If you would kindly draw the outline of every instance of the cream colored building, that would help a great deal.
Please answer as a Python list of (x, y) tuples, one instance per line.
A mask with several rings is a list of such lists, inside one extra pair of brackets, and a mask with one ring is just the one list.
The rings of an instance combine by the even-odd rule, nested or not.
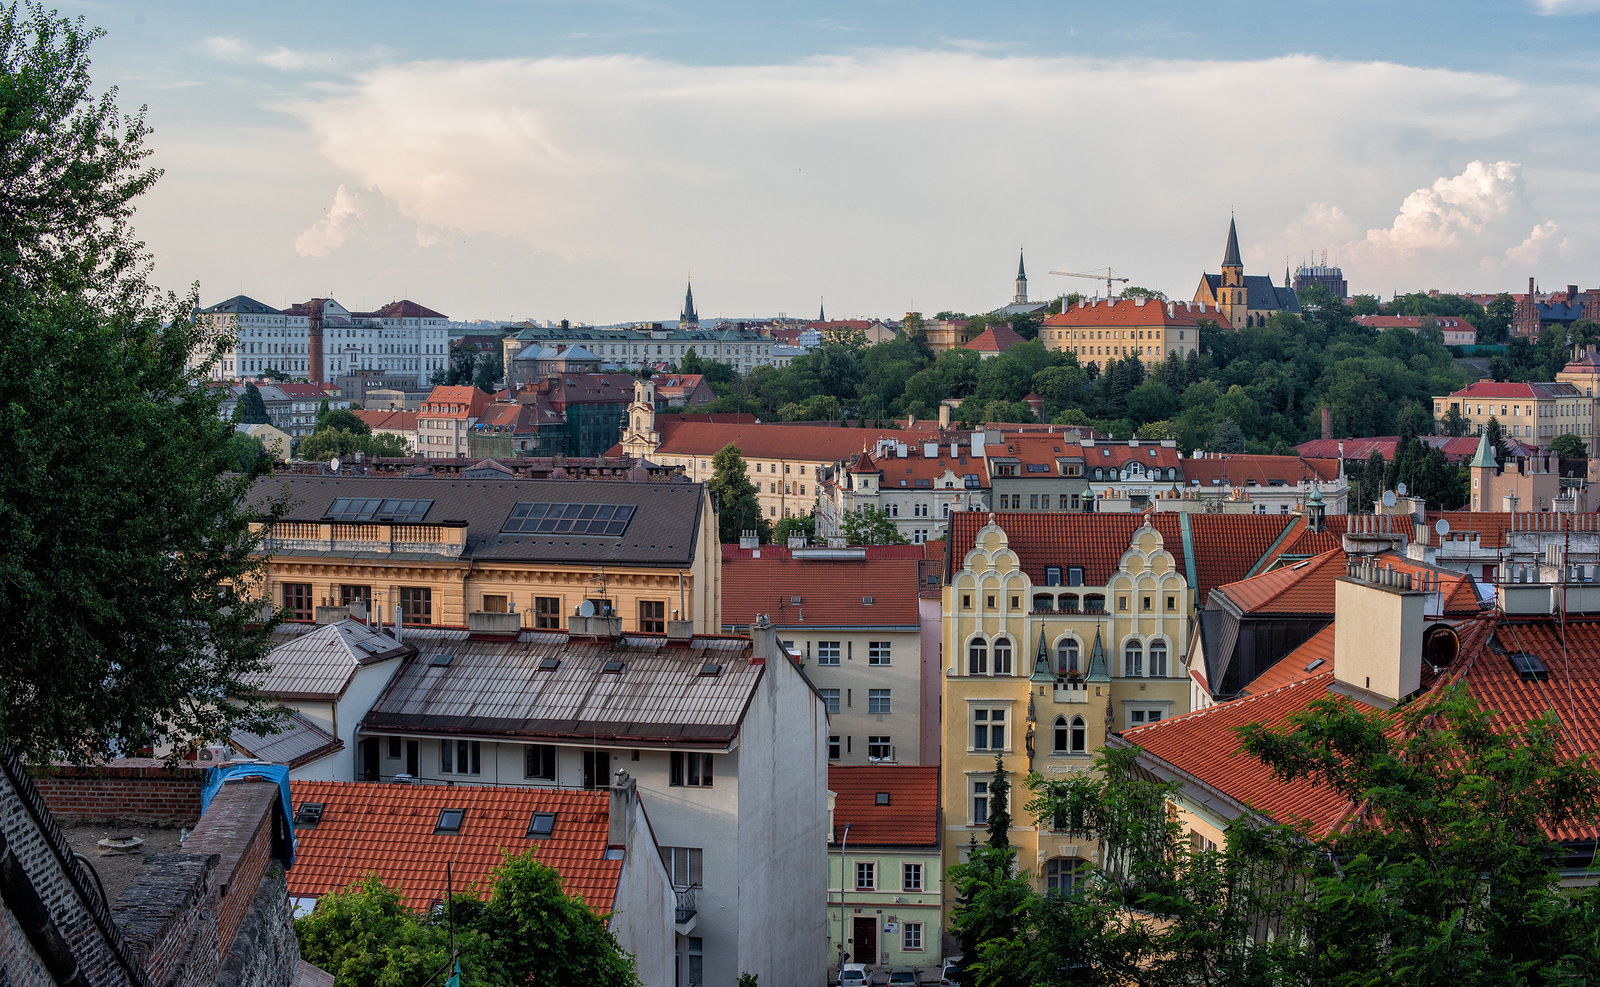
[[(959, 514), (951, 518), (951, 574), (943, 596), (944, 731), (943, 742), (944, 866), (958, 863), (972, 838), (984, 839), (995, 760), (999, 756), (1012, 786), (1013, 844), (1019, 847), (1019, 863), (1042, 889), (1070, 887), (1087, 865), (1098, 861), (1098, 848), (1039, 830), (1020, 808), (1029, 796), (1022, 784), (1032, 771), (1052, 778), (1089, 770), (1108, 733), (1188, 713), (1189, 693), (1180, 658), (1187, 649), (1196, 600), (1182, 560), (1185, 548), (1166, 539), (1147, 517), (1058, 513), (1049, 515)], [(1008, 526), (1029, 535), (1014, 540)]]
[[(1470, 423), (1474, 434), (1483, 432), (1491, 418), (1496, 419), (1507, 437), (1543, 449), (1556, 437), (1563, 434), (1578, 435), (1588, 445), (1593, 445), (1599, 401), (1585, 391), (1593, 386), (1592, 375), (1563, 370), (1563, 375), (1570, 379), (1543, 383), (1479, 381), (1447, 396), (1434, 399), (1435, 419), (1442, 420), (1453, 408)], [(1583, 385), (1571, 381), (1587, 378)]]

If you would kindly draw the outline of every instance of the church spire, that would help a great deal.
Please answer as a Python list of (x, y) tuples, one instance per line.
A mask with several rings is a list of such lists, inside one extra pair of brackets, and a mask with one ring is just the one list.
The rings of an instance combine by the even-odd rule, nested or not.
[(822, 296), (819, 296), (819, 313), (818, 322), (826, 322), (825, 307)]
[(1224, 258), (1222, 262), (1223, 267), (1243, 267), (1238, 242), (1234, 219), (1230, 216), (1230, 224)]
[(694, 305), (692, 293), (692, 280), (688, 285), (683, 309), (679, 320), (681, 324), (698, 324), (699, 320)]
[(1027, 281), (1023, 258), (1022, 248), (1019, 246), (1019, 265), (1015, 285), (1015, 292), (1012, 304), (1027, 304)]

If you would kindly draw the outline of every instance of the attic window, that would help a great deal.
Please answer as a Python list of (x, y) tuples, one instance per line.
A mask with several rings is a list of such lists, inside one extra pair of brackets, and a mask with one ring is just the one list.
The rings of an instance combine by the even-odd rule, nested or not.
[(890, 805), (890, 793), (886, 792), (878, 792), (875, 796), (875, 805), (882, 806)]
[(789, 602), (794, 605), (798, 605), (802, 603), (802, 596), (789, 596)]
[(316, 803), (308, 802), (301, 805), (294, 818), (294, 827), (299, 828), (315, 828), (320, 821), (325, 809), (325, 803)]
[(561, 662), (560, 658), (548, 657), (541, 660), (538, 667), (539, 671), (554, 671), (560, 667)]
[(1305, 666), (1304, 670), (1308, 672), (1313, 671), (1321, 666), (1325, 663), (1325, 659), (1317, 658), (1312, 661)]
[(529, 838), (545, 838), (552, 835), (556, 819), (556, 813), (537, 812), (532, 815), (526, 835)]
[(446, 667), (450, 665), (453, 659), (453, 654), (450, 653), (438, 652), (434, 653), (430, 661), (430, 666), (435, 667)]
[(1044, 473), (1048, 472), (1048, 468), (1047, 464), (1035, 464), (1029, 463), (1026, 468), (1027, 472), (1032, 473)]
[(446, 808), (441, 810), (434, 831), (434, 835), (449, 834), (459, 834), (464, 821), (465, 810)]
[(874, 605), (874, 597), (870, 596), (863, 596), (861, 600), (862, 605)]
[(356, 523), (382, 519), (405, 523), (421, 522), (433, 504), (433, 500), (429, 499), (337, 498), (324, 516), (330, 521), (345, 523)]
[(703, 676), (716, 676), (720, 674), (723, 666), (719, 663), (706, 663), (701, 666), (699, 674)]
[(1512, 652), (1507, 655), (1521, 679), (1525, 681), (1548, 681), (1548, 670), (1541, 658), (1531, 653), (1523, 652)]
[(603, 665), (601, 672), (605, 674), (619, 674), (625, 669), (625, 662), (614, 660), (608, 661)]

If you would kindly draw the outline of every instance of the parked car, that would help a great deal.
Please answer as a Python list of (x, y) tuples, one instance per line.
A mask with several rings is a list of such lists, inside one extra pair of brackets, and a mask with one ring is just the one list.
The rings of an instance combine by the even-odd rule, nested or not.
[(888, 984), (892, 987), (906, 987), (906, 985), (915, 985), (919, 983), (915, 969), (907, 967), (892, 970), (889, 976)]
[(870, 982), (870, 974), (865, 964), (845, 964), (841, 969), (839, 987), (866, 987)]
[(940, 983), (944, 987), (953, 987), (957, 982), (957, 969), (961, 957), (945, 957), (943, 964)]

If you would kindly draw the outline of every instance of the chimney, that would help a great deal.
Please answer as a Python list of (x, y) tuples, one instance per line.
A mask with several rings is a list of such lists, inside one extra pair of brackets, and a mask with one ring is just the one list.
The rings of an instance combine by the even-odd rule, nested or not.
[(617, 769), (609, 793), (608, 830), (607, 844), (609, 848), (627, 848), (630, 842), (629, 837), (632, 806), (635, 798), (636, 784), (625, 769)]
[(778, 643), (776, 631), (766, 614), (760, 614), (750, 628), (753, 650), (752, 664), (760, 665), (784, 656)]
[(397, 603), (395, 606), (395, 620), (393, 630), (393, 635), (397, 644), (401, 643), (402, 635), (403, 618), (402, 605)]
[(1569, 284), (1567, 287), (1567, 298), (1568, 304), (1572, 304), (1577, 301), (1578, 293), (1578, 286), (1575, 284)]
[(1386, 709), (1419, 690), (1426, 594), (1413, 588), (1411, 575), (1371, 558), (1347, 562), (1347, 575), (1335, 581), (1335, 689), (1360, 701)]
[(950, 409), (948, 405), (941, 403), (939, 411), (939, 427), (942, 429), (948, 429), (950, 425)]
[(1331, 411), (1331, 406), (1324, 406), (1321, 410), (1321, 438), (1327, 440), (1332, 438)]

